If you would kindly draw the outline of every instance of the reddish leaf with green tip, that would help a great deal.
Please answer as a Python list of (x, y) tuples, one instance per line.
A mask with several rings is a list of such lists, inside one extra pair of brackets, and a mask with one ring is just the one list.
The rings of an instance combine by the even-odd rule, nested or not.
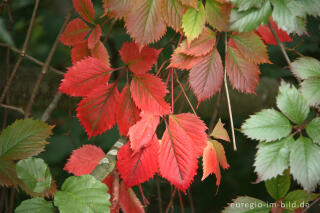
[(161, 17), (161, 0), (140, 0), (135, 3), (133, 9), (132, 7), (130, 11), (125, 18), (125, 26), (129, 35), (138, 43), (142, 46), (158, 41), (165, 34), (166, 30), (166, 26), (164, 22)]
[(77, 176), (88, 174), (90, 174), (93, 170), (99, 163), (101, 159), (105, 156), (105, 154), (102, 149), (96, 146), (92, 145), (83, 145), (83, 146), (73, 151), (68, 161), (64, 167), (64, 171), (65, 170), (74, 175)]
[(231, 37), (228, 42), (229, 46), (231, 46), (238, 49), (240, 53), (244, 56), (250, 61), (257, 64), (266, 63), (271, 63), (268, 56), (268, 51), (266, 46), (257, 34), (253, 32), (248, 32), (250, 33), (234, 33)]
[(73, 4), (74, 7), (77, 12), (82, 18), (88, 22), (93, 24), (94, 22), (94, 10), (93, 5), (91, 0), (72, 0)]
[(91, 137), (96, 136), (112, 128), (116, 121), (116, 113), (119, 93), (117, 87), (117, 85), (113, 84), (102, 84), (95, 87), (78, 105), (77, 111), (77, 115), (88, 136)]
[(191, 68), (189, 76), (189, 83), (193, 91), (196, 96), (199, 103), (203, 100), (210, 98), (213, 95), (220, 90), (223, 84), (223, 80), (224, 76), (222, 61), (219, 53), (216, 47), (212, 52), (206, 56), (194, 66)]
[(132, 97), (136, 105), (143, 111), (153, 114), (158, 115), (162, 115), (171, 113), (171, 109), (169, 104), (164, 100), (164, 98), (167, 92), (166, 85), (162, 82), (160, 78), (148, 73), (143, 74), (135, 74), (131, 82), (130, 89)]
[(87, 95), (98, 86), (107, 83), (110, 77), (110, 74), (113, 70), (106, 66), (104, 62), (98, 59), (91, 57), (78, 61), (78, 62), (70, 68), (68, 70), (65, 74), (60, 85), (59, 90), (60, 91), (72, 96), (85, 96)]
[(177, 32), (182, 32), (182, 18), (184, 13), (186, 12), (187, 8), (186, 6), (182, 5), (180, 1), (178, 0), (165, 0), (167, 1), (163, 1), (161, 7), (161, 12), (163, 20), (165, 21), (168, 26), (172, 28)]
[(130, 142), (121, 147), (118, 152), (117, 159), (118, 159), (116, 165), (121, 177), (125, 183), (128, 188), (138, 184), (140, 184), (148, 180), (153, 177), (158, 170), (159, 166), (158, 165), (158, 158), (156, 157), (159, 150), (159, 143), (157, 137), (154, 137), (152, 141), (150, 142), (148, 146), (141, 148), (139, 152), (133, 152), (130, 146)]
[(209, 53), (214, 47), (216, 43), (216, 33), (209, 29), (210, 28), (205, 28), (198, 38), (192, 41), (189, 47), (187, 40), (182, 41), (180, 45), (175, 51), (175, 53), (181, 53), (186, 55), (198, 57), (199, 56), (203, 56)]
[(102, 42), (100, 41), (98, 41), (94, 47), (94, 48), (90, 50), (91, 54), (91, 56), (96, 58), (99, 59), (104, 62), (107, 67), (110, 67), (109, 54), (106, 48)]
[(158, 50), (154, 49), (147, 46), (143, 47), (140, 51), (138, 45), (132, 42), (125, 42), (119, 52), (122, 60), (129, 68), (132, 72), (139, 74), (145, 73), (151, 69), (152, 67), (156, 62), (158, 58), (158, 56), (162, 49)]
[(90, 27), (83, 21), (79, 18), (77, 18), (69, 22), (66, 28), (62, 34), (60, 36), (60, 41), (64, 44), (68, 46), (73, 46), (79, 43), (83, 42), (83, 41), (88, 33), (90, 32)]
[(255, 64), (251, 62), (240, 53), (240, 51), (228, 45), (227, 49), (226, 62), (226, 67), (228, 76), (230, 81), (233, 88), (245, 93), (251, 93), (255, 94), (255, 88), (259, 81), (259, 77), (260, 73), (258, 65)]

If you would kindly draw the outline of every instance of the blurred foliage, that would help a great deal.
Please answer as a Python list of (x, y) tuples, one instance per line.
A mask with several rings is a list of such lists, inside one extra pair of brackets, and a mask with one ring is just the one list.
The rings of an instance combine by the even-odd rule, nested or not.
[[(216, 180), (213, 175), (201, 182), (202, 171), (198, 168), (198, 173), (190, 189), (195, 212), (219, 212), (235, 197), (244, 195), (258, 198), (265, 201), (272, 201), (265, 188), (264, 183), (254, 183), (257, 178), (253, 171), (254, 156), (256, 152), (256, 142), (249, 140), (237, 131), (236, 136), (239, 151), (233, 151), (232, 145), (223, 142), (230, 168), (222, 172), (221, 186), (217, 188), (215, 184)], [(55, 125), (54, 134), (49, 140), (50, 144), (46, 146), (46, 150), (39, 155), (49, 166), (51, 172), (59, 187), (70, 174), (63, 170), (64, 165), (73, 150), (85, 144), (92, 143), (102, 147), (105, 153), (119, 137), (117, 127), (101, 135), (89, 140), (75, 115), (75, 110), (78, 99), (64, 96), (51, 117), (50, 123)], [(257, 96), (240, 94), (232, 91), (232, 104), (234, 112), (235, 128), (239, 128), (244, 119), (249, 115), (264, 108), (268, 108), (274, 105), (274, 99), (280, 79), (284, 79), (297, 84), (296, 80), (288, 68), (284, 58), (277, 46), (269, 46), (269, 52), (270, 60), (274, 63), (261, 65), (262, 80), (258, 88)], [(42, 0), (40, 4), (27, 53), (40, 60), (44, 61), (57, 35), (67, 13), (71, 7), (71, 0), (58, 0), (54, 1)], [(34, 0), (22, 0), (18, 1), (9, 1), (12, 14), (12, 23), (5, 8), (0, 11), (0, 41), (21, 48), (23, 44), (34, 4)], [(42, 68), (24, 58), (10, 91), (9, 102), (17, 106), (25, 107), (32, 90), (36, 77)], [(320, 59), (320, 19), (308, 17), (308, 35), (294, 36), (294, 42), (287, 44), (289, 57), (293, 60), (298, 57), (296, 50), (301, 54)], [(35, 118), (39, 118), (46, 107), (50, 102), (56, 92), (62, 77), (50, 71), (45, 77), (34, 105), (33, 114)], [(144, 192), (151, 204), (147, 207), (147, 212), (159, 212), (157, 186), (159, 180), (162, 197), (162, 209), (166, 209), (171, 195), (172, 187), (165, 181), (158, 176), (143, 185)], [(115, 22), (111, 32), (105, 44), (110, 54), (112, 67), (117, 67), (121, 65), (118, 52), (124, 41), (130, 40), (123, 27), (122, 20)], [(65, 71), (71, 64), (69, 48), (59, 44), (50, 66)], [(198, 109), (202, 119), (209, 125), (213, 113), (216, 107), (216, 96), (211, 99), (201, 103)], [(0, 89), (2, 90), (7, 78), (5, 58), (7, 49), (0, 46)], [(0, 125), (11, 124), (14, 120), (22, 117), (18, 113), (8, 110), (8, 117), (4, 118), (5, 110), (0, 107)], [(221, 104), (218, 115), (229, 129), (230, 125), (228, 118), (225, 95), (223, 90)], [(169, 29), (165, 37), (159, 42), (153, 45), (156, 47), (165, 45), (175, 36), (173, 31)], [(160, 61), (166, 60), (172, 52), (172, 47), (168, 44), (160, 55)], [(184, 111), (191, 111), (181, 95), (175, 109), (180, 107)], [(15, 195), (15, 206), (28, 197), (20, 190)], [(185, 212), (191, 212), (189, 196), (181, 194), (184, 204)], [(9, 70), (11, 71), (17, 58), (17, 54), (11, 52)], [(180, 212), (179, 198), (176, 194), (173, 206), (175, 212)], [(102, 14), (101, 1), (93, 1), (96, 6), (96, 14)], [(104, 35), (112, 25), (109, 21), (103, 28)], [(196, 105), (196, 100), (189, 90), (193, 105)], [(297, 184), (292, 184), (291, 189), (298, 189)], [(182, 74), (186, 80), (187, 74)], [(316, 206), (314, 212), (319, 212)], [(201, 168), (201, 160), (198, 167)]]

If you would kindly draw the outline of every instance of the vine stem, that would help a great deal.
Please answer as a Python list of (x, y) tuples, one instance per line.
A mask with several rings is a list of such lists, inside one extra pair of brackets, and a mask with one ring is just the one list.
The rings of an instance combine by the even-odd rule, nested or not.
[(74, 10), (73, 7), (69, 12), (65, 19), (65, 20), (53, 44), (42, 69), (38, 76), (37, 80), (34, 87), (30, 98), (25, 111), (25, 118), (27, 118), (30, 116), (32, 108), (35, 98), (37, 95), (40, 88), (40, 85), (42, 81), (44, 76), (47, 72), (50, 64), (52, 60), (53, 56), (56, 51), (59, 41), (60, 36), (63, 32), (67, 25), (70, 20)]
[(31, 34), (35, 20), (39, 4), (40, 0), (36, 0), (36, 2), (33, 10), (32, 15), (28, 28), (25, 40), (23, 46), (22, 51), (14, 67), (9, 79), (8, 80), (2, 93), (0, 99), (0, 104), (3, 103), (4, 100), (14, 78), (24, 57), (27, 49)]
[(176, 71), (174, 69), (174, 72), (176, 76), (177, 83), (178, 83), (186, 99), (194, 114), (197, 116), (197, 114), (188, 97), (184, 89), (184, 88), (179, 80), (178, 76)]
[[(225, 59), (224, 73), (224, 84), (226, 93), (228, 108), (229, 115), (230, 119), (232, 134), (233, 147), (234, 151), (237, 151), (237, 149), (235, 137), (235, 133), (233, 119), (232, 113), (231, 102), (228, 88), (227, 81), (227, 72), (226, 65), (226, 61)], [(227, 33), (225, 33), (225, 57), (226, 59), (227, 53)]]

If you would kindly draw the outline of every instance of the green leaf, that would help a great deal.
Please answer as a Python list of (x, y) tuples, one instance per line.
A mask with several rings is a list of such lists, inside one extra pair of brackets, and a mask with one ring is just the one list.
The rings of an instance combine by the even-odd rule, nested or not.
[(314, 200), (317, 196), (317, 195), (313, 193), (311, 194), (303, 190), (294, 190), (296, 191), (289, 192), (286, 197), (282, 200), (282, 202), (287, 209), (291, 210), (299, 208), (304, 208), (308, 202)]
[(247, 10), (251, 8), (259, 8), (261, 7), (263, 2), (265, 1), (263, 0), (230, 0), (233, 2), (234, 6), (238, 8), (239, 11), (242, 11)]
[(66, 179), (62, 186), (61, 191), (57, 192), (54, 199), (54, 203), (59, 209), (60, 213), (88, 213), (86, 212), (95, 213), (104, 213), (109, 211), (110, 201), (109, 203), (110, 196), (108, 193), (108, 188), (107, 186), (90, 175), (85, 175), (81, 176), (73, 176)]
[(4, 41), (7, 44), (11, 47), (14, 47), (15, 45), (13, 40), (11, 36), (7, 30), (5, 26), (4, 22), (2, 18), (0, 18), (0, 40)]
[(317, 60), (317, 59), (310, 57), (300, 57), (300, 58), (294, 61), (291, 65), (293, 71), (296, 76), (303, 80), (312, 77), (319, 77), (320, 75), (320, 61)]
[(305, 80), (301, 83), (301, 91), (306, 100), (307, 100), (308, 104), (312, 106), (320, 104), (320, 75), (319, 77), (315, 77), (309, 78)]
[(253, 8), (246, 11), (239, 11), (235, 8), (232, 9), (230, 17), (231, 26), (230, 27), (231, 30), (236, 30), (240, 32), (248, 32), (256, 29), (260, 24), (264, 24), (267, 23), (272, 12), (271, 6), (269, 1), (265, 1), (261, 8)]
[(306, 127), (306, 131), (308, 135), (313, 141), (314, 142), (320, 145), (320, 118), (318, 117), (317, 117), (312, 120), (312, 121), (308, 123)]
[(182, 27), (185, 34), (187, 38), (189, 43), (193, 40), (199, 36), (203, 29), (205, 24), (205, 12), (204, 7), (201, 1), (199, 1), (198, 6), (199, 9), (198, 10), (194, 9), (196, 8), (190, 7), (183, 16), (182, 21)]
[(15, 209), (15, 213), (55, 213), (54, 208), (52, 204), (52, 202), (47, 201), (42, 198), (35, 198), (31, 199), (25, 200)]
[(261, 180), (266, 180), (277, 176), (282, 174), (284, 170), (288, 168), (289, 164), (289, 156), (292, 144), (294, 143), (294, 139), (290, 135), (289, 137), (282, 139), (278, 141), (267, 143), (259, 143), (257, 152), (254, 164), (255, 170)]
[(45, 149), (43, 148), (48, 142), (45, 140), (51, 135), (53, 126), (50, 126), (42, 122), (36, 120), (30, 119), (24, 120), (18, 120), (8, 127), (3, 131), (0, 137), (0, 160), (18, 160), (30, 157), (38, 154)]
[(287, 170), (286, 170), (283, 175), (278, 175), (278, 176), (266, 181), (265, 180), (265, 185), (268, 192), (271, 196), (273, 198), (277, 201), (284, 197), (287, 193), (289, 191), (291, 182), (290, 177), (289, 171)]
[(305, 16), (305, 12), (301, 4), (297, 3), (299, 2), (295, 0), (272, 0), (273, 8), (272, 16), (274, 21), (277, 23), (278, 27), (282, 29), (288, 33), (298, 33), (296, 34), (301, 35), (306, 31)]
[(43, 160), (39, 158), (30, 158), (28, 159), (21, 160), (16, 164), (17, 174), (18, 178), (22, 180), (24, 183), (32, 192), (41, 193), (50, 188), (51, 184), (52, 178), (49, 168)]
[(293, 144), (290, 156), (290, 167), (291, 167), (290, 171), (293, 177), (306, 191), (310, 192), (314, 190), (318, 184), (320, 180), (320, 147), (314, 143), (308, 138), (302, 136)]
[(302, 5), (308, 15), (316, 16), (320, 16), (320, 5), (318, 0), (299, 0), (301, 5)]
[(266, 202), (265, 204), (265, 202), (255, 198), (249, 197), (239, 197), (235, 199), (234, 198), (233, 203), (229, 203), (228, 207), (227, 207), (221, 212), (224, 213), (269, 213), (269, 212), (271, 209), (271, 207), (268, 207)]
[(290, 85), (290, 84), (283, 81), (282, 81), (280, 86), (279, 88), (279, 92), (277, 98), (277, 105), (280, 110), (284, 114), (292, 121), (297, 124), (302, 124), (306, 119), (309, 113), (309, 108), (306, 100), (299, 91), (295, 87)]
[(266, 109), (253, 115), (243, 123), (241, 128), (243, 133), (247, 136), (252, 139), (269, 142), (277, 140), (287, 136), (290, 134), (292, 127), (288, 119), (283, 115), (279, 112), (273, 109)]

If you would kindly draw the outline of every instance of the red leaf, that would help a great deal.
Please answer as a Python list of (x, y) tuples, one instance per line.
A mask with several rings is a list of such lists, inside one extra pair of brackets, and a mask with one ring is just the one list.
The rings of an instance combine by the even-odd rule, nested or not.
[(257, 34), (253, 32), (248, 32), (250, 33), (234, 33), (231, 37), (228, 42), (230, 46), (238, 49), (240, 53), (250, 61), (256, 64), (267, 63), (271, 63), (268, 56), (268, 51), (266, 46), (261, 39)]
[(88, 136), (91, 137), (98, 135), (104, 132), (109, 129), (115, 124), (116, 118), (117, 103), (119, 94), (116, 84), (111, 84), (107, 85), (105, 84), (101, 84), (91, 91), (91, 93), (80, 102), (77, 109), (77, 116), (84, 127), (86, 131)]
[(134, 125), (130, 127), (129, 132), (129, 136), (131, 143), (131, 147), (134, 152), (137, 152), (142, 148), (146, 146), (151, 142), (153, 137), (157, 135), (156, 134), (155, 132), (160, 120), (159, 121), (159, 116), (151, 114), (146, 113), (142, 113), (141, 118), (141, 120), (139, 121)]
[(175, 68), (183, 70), (188, 70), (190, 69), (196, 64), (203, 59), (203, 55), (202, 57), (197, 57), (189, 56), (181, 53), (177, 53), (176, 50), (171, 56), (170, 63), (168, 67), (166, 68)]
[[(277, 45), (277, 43), (269, 27), (269, 26), (260, 25), (257, 30), (256, 33), (262, 38), (265, 43), (273, 45)], [(292, 38), (284, 31), (278, 28), (278, 27), (274, 21), (270, 17), (270, 22), (278, 37), (281, 42), (291, 42), (292, 40)]]
[(117, 122), (119, 129), (120, 134), (127, 136), (130, 127), (136, 123), (140, 118), (139, 113), (140, 115), (140, 111), (132, 100), (130, 92), (129, 87), (125, 86), (122, 91), (120, 95), (117, 113)]
[(71, 46), (75, 45), (82, 42), (85, 38), (85, 37), (90, 31), (90, 27), (83, 21), (79, 18), (77, 18), (69, 22), (66, 28), (60, 37), (60, 40), (64, 45)]
[(132, 97), (136, 104), (141, 110), (151, 114), (162, 115), (167, 114), (171, 112), (170, 105), (164, 101), (164, 98), (167, 92), (168, 92), (165, 85), (161, 80), (161, 79), (151, 74), (146, 73), (144, 74), (137, 74), (133, 76), (131, 83), (130, 89)]
[(118, 173), (114, 172), (113, 172), (107, 176), (102, 182), (108, 186), (108, 192), (110, 195), (110, 202), (111, 204), (110, 209), (110, 213), (119, 213), (119, 200), (120, 190), (119, 177)]
[(136, 1), (128, 0), (103, 0), (103, 6), (105, 13), (112, 17), (114, 17), (118, 19), (122, 18), (127, 15), (134, 6), (135, 2)]
[(138, 152), (134, 153), (130, 147), (130, 142), (121, 147), (117, 154), (118, 160), (116, 165), (121, 176), (127, 187), (131, 187), (138, 184), (142, 183), (153, 177), (153, 176), (158, 170), (158, 158), (156, 157), (159, 150), (159, 145), (158, 140), (155, 136), (149, 146), (143, 148)]
[(89, 36), (88, 41), (88, 45), (89, 49), (93, 49), (100, 40), (101, 34), (102, 34), (100, 25), (98, 24), (92, 31)]
[(130, 12), (125, 18), (125, 26), (127, 31), (134, 40), (138, 43), (143, 46), (150, 43), (157, 41), (165, 34), (166, 30), (166, 26), (161, 17), (161, 13), (160, 8), (162, 0), (140, 0), (135, 3), (134, 7), (130, 11)]
[(110, 67), (109, 56), (109, 54), (103, 43), (100, 41), (98, 41), (94, 48), (90, 50), (91, 52), (92, 57), (94, 57), (103, 61), (107, 67)]
[(197, 39), (193, 40), (190, 45), (189, 47), (187, 41), (188, 40), (184, 40), (176, 50), (175, 53), (180, 53), (191, 56), (203, 56), (209, 53), (214, 47), (216, 43), (216, 33), (206, 27)]
[(78, 62), (73, 66), (66, 72), (62, 81), (60, 85), (59, 91), (60, 91), (72, 96), (84, 96), (88, 95), (91, 91), (99, 85), (107, 83), (110, 77), (110, 73), (113, 70), (106, 66), (104, 62), (100, 60), (95, 58), (89, 57)]
[(67, 172), (72, 173), (76, 176), (84, 175), (86, 174), (90, 174), (93, 170), (99, 163), (100, 161), (105, 155), (101, 148), (98, 147), (93, 145), (83, 145), (82, 147), (77, 149), (73, 151), (64, 168), (64, 170), (69, 171)]
[(89, 56), (90, 54), (88, 47), (88, 41), (87, 39), (83, 41), (82, 42), (77, 44), (73, 47), (71, 51), (71, 55), (72, 63), (74, 64), (79, 61)]
[(211, 53), (206, 56), (199, 62), (194, 66), (192, 68), (189, 75), (189, 81), (190, 85), (194, 92), (199, 102), (209, 98), (221, 89), (223, 82), (224, 75), (222, 61), (219, 53), (216, 48)]
[(191, 140), (192, 144), (196, 157), (202, 156), (203, 150), (206, 146), (207, 140), (207, 136), (206, 132), (207, 128), (204, 122), (198, 117), (193, 114), (189, 113), (181, 113), (183, 114), (171, 115), (170, 114), (170, 118), (178, 124), (181, 129), (180, 130), (185, 132), (185, 134), (189, 136)]
[(204, 125), (199, 119), (191, 114), (185, 113), (187, 114), (173, 115), (169, 116), (169, 124), (164, 132), (160, 146), (159, 163), (160, 170), (160, 174), (165, 178), (172, 184), (176, 186), (180, 190), (185, 191), (189, 186), (192, 181), (197, 169), (197, 158), (199, 155), (199, 150), (202, 145)]
[(220, 185), (221, 177), (220, 169), (219, 165), (223, 167), (223, 169), (225, 169), (229, 168), (229, 164), (227, 162), (223, 146), (218, 142), (214, 140), (210, 141), (209, 140), (203, 154), (203, 175), (202, 180), (203, 180), (209, 175), (213, 173), (215, 174), (217, 179), (216, 184), (218, 186)]
[(126, 213), (143, 213), (145, 212), (143, 207), (141, 203), (137, 197), (134, 192), (131, 188), (127, 189), (124, 183), (122, 181), (120, 184), (120, 196), (119, 200), (120, 206), (123, 212)]
[(132, 72), (139, 74), (145, 73), (150, 70), (156, 61), (161, 50), (157, 50), (149, 47), (147, 46), (143, 47), (140, 52), (138, 45), (132, 42), (125, 42), (119, 52), (122, 60), (129, 68)]
[(251, 93), (255, 94), (255, 88), (259, 81), (259, 77), (260, 73), (258, 65), (255, 64), (249, 61), (236, 49), (228, 45), (227, 49), (226, 62), (226, 67), (228, 76), (232, 86), (236, 89), (242, 92), (247, 93)]
[(91, 1), (92, 0), (72, 0), (73, 4), (74, 7), (77, 12), (82, 18), (88, 22), (93, 24), (94, 22), (94, 10), (93, 5)]

